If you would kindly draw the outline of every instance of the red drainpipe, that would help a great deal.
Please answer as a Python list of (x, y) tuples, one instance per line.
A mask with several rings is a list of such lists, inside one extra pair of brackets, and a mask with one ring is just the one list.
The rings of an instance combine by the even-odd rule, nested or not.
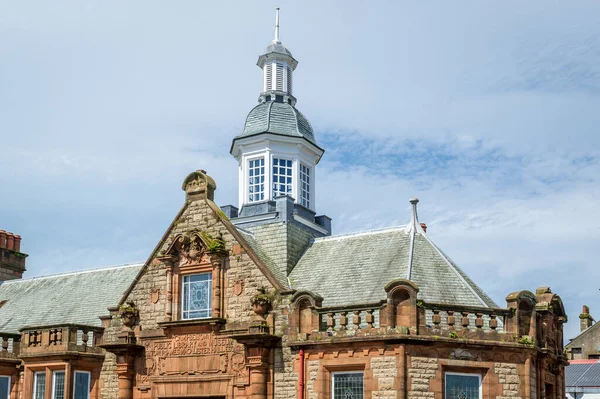
[(299, 380), (299, 399), (304, 399), (304, 353), (303, 349), (300, 349), (299, 353), (300, 359)]

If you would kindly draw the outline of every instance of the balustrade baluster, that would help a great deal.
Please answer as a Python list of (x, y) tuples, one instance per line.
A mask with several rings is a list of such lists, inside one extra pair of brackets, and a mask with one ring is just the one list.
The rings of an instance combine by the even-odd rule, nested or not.
[(432, 321), (435, 326), (435, 327), (439, 327), (441, 320), (440, 311), (438, 310), (433, 310), (433, 312)]
[(354, 310), (353, 313), (353, 319), (352, 321), (356, 330), (360, 329), (360, 325), (361, 321), (360, 312), (359, 310)]
[(455, 320), (454, 311), (450, 310), (447, 311), (448, 315), (447, 322), (449, 329), (453, 329), (454, 328)]
[(0, 337), (0, 339), (2, 342), (2, 352), (8, 352), (8, 347), (9, 341), (8, 343), (8, 338), (2, 337)]
[(348, 321), (347, 314), (349, 312), (343, 311), (341, 312), (340, 313), (340, 325), (342, 330), (346, 330), (347, 328)]
[(461, 322), (462, 327), (466, 329), (467, 328), (468, 328), (470, 322), (468, 317), (469, 313), (470, 312), (461, 312), (462, 315)]
[(366, 317), (365, 317), (367, 325), (367, 329), (370, 329), (374, 327), (374, 320), (373, 309), (368, 309), (366, 312)]
[(489, 326), (491, 330), (496, 330), (497, 328), (498, 323), (496, 317), (497, 317), (496, 315), (492, 313), (490, 316)]
[(82, 341), (84, 346), (88, 346), (88, 342), (89, 338), (88, 334), (88, 330), (82, 330)]
[(327, 315), (327, 331), (333, 332), (335, 328), (335, 316), (333, 312), (328, 312)]
[(477, 316), (475, 323), (477, 329), (481, 329), (483, 326), (484, 322), (482, 316), (484, 315), (481, 313), (476, 313), (476, 318)]

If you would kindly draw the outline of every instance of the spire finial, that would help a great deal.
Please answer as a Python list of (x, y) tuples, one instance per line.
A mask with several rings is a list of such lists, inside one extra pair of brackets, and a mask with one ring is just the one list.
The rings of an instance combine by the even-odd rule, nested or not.
[(407, 231), (414, 231), (422, 233), (424, 232), (423, 228), (419, 222), (417, 212), (417, 205), (419, 201), (419, 199), (414, 197), (409, 199), (412, 209), (411, 220), (410, 224), (407, 227)]
[(274, 43), (280, 43), (279, 36), (279, 12), (280, 8), (278, 6), (276, 9), (276, 15), (275, 32), (275, 36), (273, 42)]

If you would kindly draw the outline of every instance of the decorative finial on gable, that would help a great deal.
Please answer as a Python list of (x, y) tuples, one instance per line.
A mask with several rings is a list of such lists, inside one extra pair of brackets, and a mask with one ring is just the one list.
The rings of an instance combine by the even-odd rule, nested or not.
[(214, 192), (216, 189), (216, 182), (209, 176), (208, 176), (204, 170), (197, 170), (197, 171), (190, 173), (185, 179), (181, 188), (186, 192), (186, 198), (192, 201), (207, 198), (214, 201)]
[(278, 6), (276, 9), (276, 15), (275, 32), (275, 36), (273, 42), (274, 43), (280, 43), (279, 36), (279, 12), (280, 8)]

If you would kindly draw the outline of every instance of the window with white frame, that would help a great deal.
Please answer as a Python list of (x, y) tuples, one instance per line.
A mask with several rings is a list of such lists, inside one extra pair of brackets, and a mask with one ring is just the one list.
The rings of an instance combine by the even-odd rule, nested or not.
[(481, 399), (482, 395), (481, 388), (481, 375), (476, 374), (445, 372), (445, 399)]
[(191, 319), (210, 318), (212, 315), (212, 272), (205, 273), (183, 276), (182, 303), (182, 319)]
[(332, 393), (331, 397), (334, 399), (364, 399), (364, 372), (336, 372), (332, 374)]
[(282, 195), (292, 195), (292, 161), (280, 158), (273, 158), (273, 174), (272, 178), (273, 182), (272, 198), (274, 199)]
[(65, 371), (54, 371), (52, 375), (52, 399), (64, 399), (65, 383)]
[(44, 399), (45, 397), (46, 379), (46, 375), (45, 371), (41, 372), (35, 372), (34, 374), (33, 399)]
[(90, 372), (84, 371), (74, 371), (73, 392), (73, 399), (89, 399), (90, 387)]
[(310, 176), (311, 168), (301, 163), (300, 168), (300, 201), (301, 205), (306, 206), (304, 207), (310, 208)]
[(249, 161), (249, 202), (253, 202), (260, 201), (264, 200), (264, 180), (265, 176), (264, 163), (264, 158), (258, 158)]
[(0, 399), (9, 399), (10, 391), (10, 377), (8, 376), (0, 376)]

